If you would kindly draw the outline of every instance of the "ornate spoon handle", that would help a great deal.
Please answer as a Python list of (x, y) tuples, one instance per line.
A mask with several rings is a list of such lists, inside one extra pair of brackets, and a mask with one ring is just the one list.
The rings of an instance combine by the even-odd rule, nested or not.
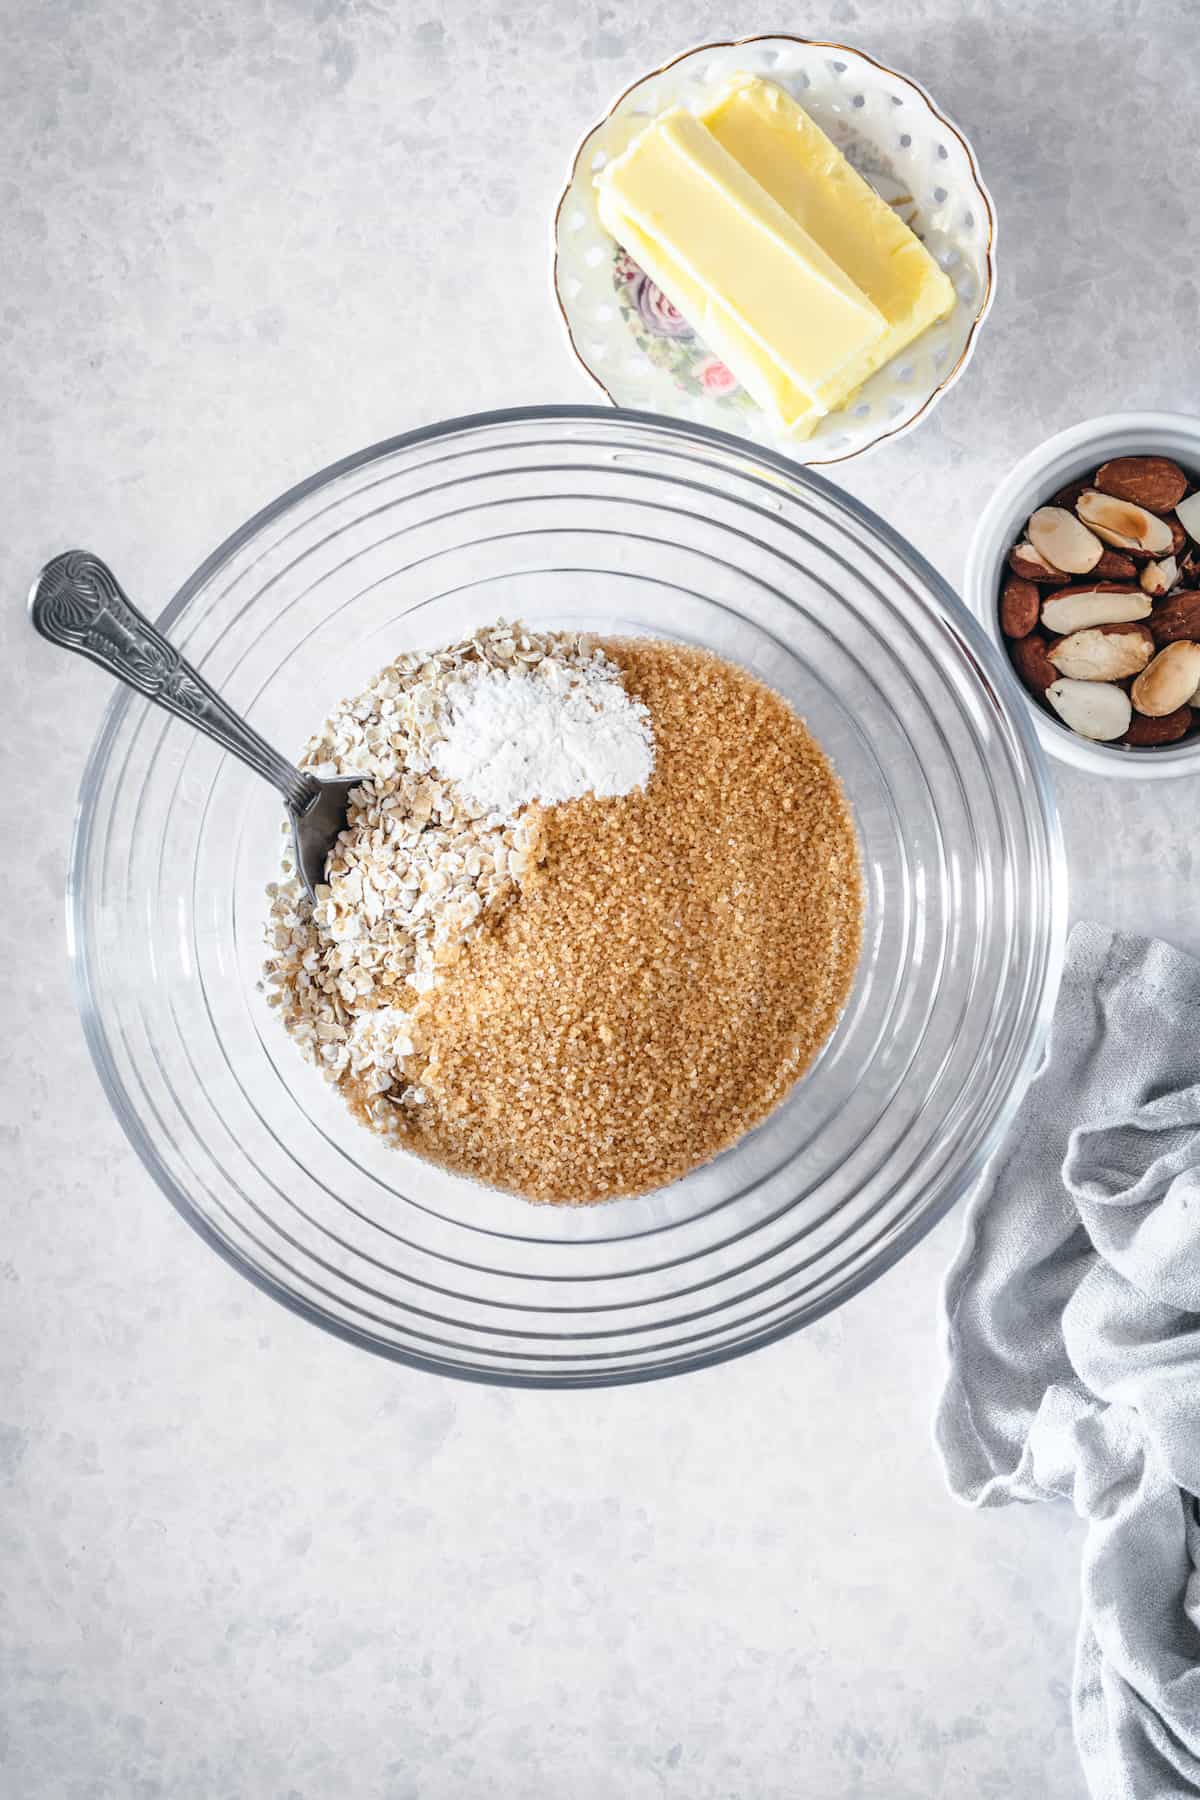
[(181, 654), (129, 600), (109, 568), (89, 551), (73, 550), (56, 556), (44, 567), (30, 594), (30, 616), (35, 627), (47, 640), (87, 657), (162, 708), (188, 722), (275, 785), (294, 814), (303, 813), (319, 792), (319, 783), (281, 756), (219, 696)]

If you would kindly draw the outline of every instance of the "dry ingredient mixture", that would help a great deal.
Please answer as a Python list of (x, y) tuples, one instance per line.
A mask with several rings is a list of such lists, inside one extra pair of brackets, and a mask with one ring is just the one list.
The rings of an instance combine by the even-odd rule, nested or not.
[(651, 640), (597, 641), (499, 626), (432, 656), (402, 658), (336, 714), (302, 759), (320, 772), (367, 774), (314, 908), (289, 869), (273, 890), (267, 986), (289, 1032), (339, 1086), (361, 1120), (417, 1153), (482, 1181), (545, 1201), (583, 1203), (656, 1188), (710, 1158), (770, 1111), (818, 1052), (845, 1001), (861, 945), (861, 882), (855, 834), (841, 789), (825, 757), (783, 699), (737, 668), (703, 651)]

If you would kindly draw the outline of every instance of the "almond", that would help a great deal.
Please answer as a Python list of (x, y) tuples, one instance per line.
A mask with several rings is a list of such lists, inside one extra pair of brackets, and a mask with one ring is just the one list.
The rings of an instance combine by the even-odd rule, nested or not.
[(1121, 688), (1109, 683), (1063, 679), (1055, 682), (1046, 691), (1046, 699), (1064, 723), (1081, 736), (1097, 741), (1112, 741), (1123, 736), (1130, 724), (1132, 713), (1129, 695)]
[[(1014, 574), (1024, 580), (1035, 582), (1059, 582), (1064, 572), (1051, 566), (1027, 540), (1013, 547), (1008, 556), (1009, 567)], [(1131, 566), (1130, 575), (1134, 572)]]
[(1079, 631), (1060, 639), (1048, 652), (1048, 658), (1060, 675), (1074, 680), (1116, 682), (1141, 674), (1155, 654), (1155, 644), (1150, 632), (1139, 624), (1118, 623)]
[(1040, 698), (1051, 684), (1058, 679), (1058, 672), (1048, 658), (1046, 641), (1039, 633), (1035, 632), (1025, 637), (1010, 641), (1008, 648), (1017, 675), (1029, 691)]
[(1181, 640), (1168, 644), (1136, 679), (1131, 690), (1132, 705), (1140, 713), (1153, 717), (1161, 717), (1174, 712), (1188, 702), (1200, 684), (1200, 643)]
[(1168, 515), (1164, 521), (1172, 531), (1172, 544), (1170, 553), (1178, 558), (1185, 551), (1188, 541), (1186, 533), (1175, 515)]
[(1103, 552), (1103, 544), (1074, 513), (1060, 507), (1048, 506), (1036, 510), (1029, 521), (1028, 535), (1033, 546), (1047, 562), (1067, 573), (1087, 573), (1093, 570)]
[(1098, 579), (1123, 582), (1136, 580), (1138, 572), (1136, 563), (1129, 557), (1110, 548), (1106, 547), (1091, 574)]
[(1037, 626), (1041, 601), (1038, 588), (1030, 582), (1010, 575), (1003, 588), (1000, 607), (1000, 617), (1001, 629), (1006, 636), (1014, 639), (1026, 636)]
[(1188, 589), (1171, 595), (1154, 608), (1149, 623), (1157, 644), (1163, 645), (1186, 640), (1200, 640), (1200, 589)]
[(1192, 550), (1179, 559), (1179, 580), (1182, 587), (1191, 589), (1200, 588), (1200, 551)]
[(1175, 557), (1171, 555), (1157, 561), (1152, 560), (1143, 566), (1140, 577), (1140, 585), (1144, 591), (1155, 598), (1169, 593), (1176, 584), (1178, 577), (1178, 565)]
[(1094, 489), (1088, 489), (1081, 495), (1076, 508), (1079, 519), (1106, 543), (1120, 550), (1142, 552), (1157, 556), (1170, 551), (1173, 541), (1173, 533), (1165, 521), (1143, 508), (1129, 501), (1117, 499)]
[(1158, 456), (1125, 456), (1108, 461), (1097, 471), (1094, 486), (1104, 493), (1154, 513), (1163, 513), (1171, 511), (1187, 492), (1188, 480), (1182, 469), (1171, 460)]
[(1200, 489), (1175, 506), (1175, 515), (1180, 525), (1193, 540), (1200, 541)]
[(1184, 705), (1170, 713), (1157, 717), (1134, 713), (1129, 726), (1122, 741), (1134, 747), (1154, 747), (1177, 741), (1190, 730), (1194, 716), (1190, 706)]
[(1051, 496), (1045, 504), (1054, 507), (1060, 507), (1073, 512), (1080, 496), (1088, 487), (1095, 484), (1085, 479), (1081, 479), (1066, 485)]
[(1136, 586), (1105, 583), (1092, 583), (1066, 588), (1048, 596), (1043, 603), (1041, 621), (1046, 629), (1062, 635), (1104, 624), (1136, 621), (1147, 617), (1153, 608), (1149, 597)]

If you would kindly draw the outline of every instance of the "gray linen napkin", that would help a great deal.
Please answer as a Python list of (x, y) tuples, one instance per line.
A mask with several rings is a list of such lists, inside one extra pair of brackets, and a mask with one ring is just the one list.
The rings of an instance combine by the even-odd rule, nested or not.
[(946, 1280), (943, 1315), (949, 1371), (936, 1422), (937, 1439), (952, 1492), (972, 1506), (1066, 1498), (1087, 1525), (1082, 1561), (1082, 1611), (1073, 1688), (1075, 1734), (1090, 1792), (1098, 1800), (1168, 1800), (1200, 1794), (1200, 1176), (1200, 964), (1164, 944), (1081, 924), (1072, 932), (1050, 1049), (1003, 1147), (968, 1209), (963, 1244)]

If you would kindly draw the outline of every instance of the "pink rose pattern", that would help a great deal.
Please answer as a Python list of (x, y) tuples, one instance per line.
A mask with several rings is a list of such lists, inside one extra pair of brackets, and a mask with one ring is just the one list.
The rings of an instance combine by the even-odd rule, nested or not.
[(678, 386), (693, 397), (703, 396), (745, 407), (751, 402), (730, 370), (703, 345), (688, 320), (624, 250), (615, 246), (613, 269), (613, 283), (622, 317), (635, 336), (640, 350), (657, 366), (667, 369)]
[(714, 357), (710, 357), (697, 369), (697, 374), (703, 388), (708, 392), (716, 394), (726, 394), (736, 388), (738, 384), (735, 377), (725, 364)]
[(652, 335), (676, 339), (694, 338), (693, 328), (663, 292), (645, 274), (640, 274), (628, 287), (640, 317)]

